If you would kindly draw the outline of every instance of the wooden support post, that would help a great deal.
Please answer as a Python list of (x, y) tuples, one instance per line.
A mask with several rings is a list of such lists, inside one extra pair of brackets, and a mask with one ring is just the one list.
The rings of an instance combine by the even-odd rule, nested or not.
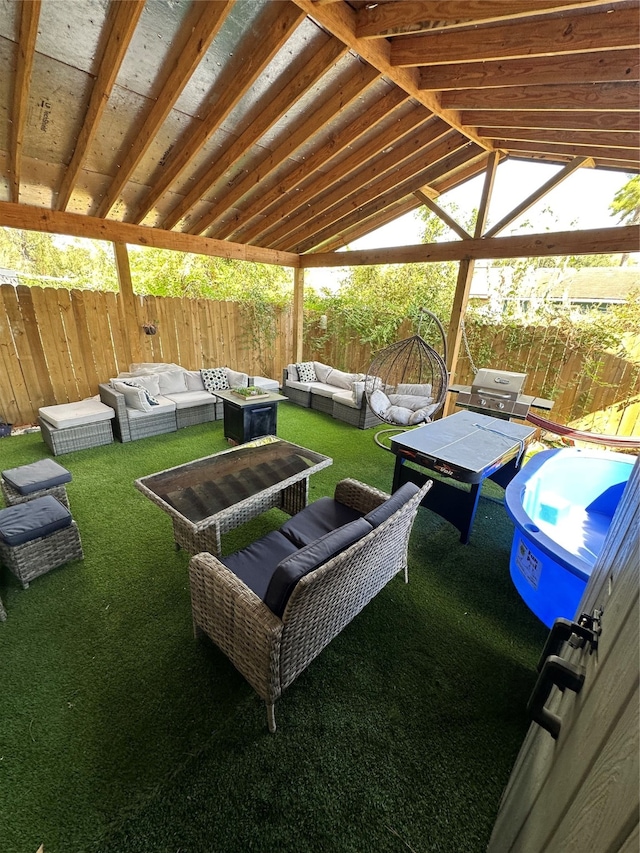
[(130, 363), (143, 361), (143, 352), (140, 342), (140, 336), (137, 329), (137, 319), (127, 246), (123, 243), (113, 243), (119, 286), (117, 297), (119, 316), (127, 353), (127, 365), (121, 369), (128, 370)]
[(302, 361), (303, 355), (303, 314), (304, 292), (304, 269), (297, 267), (294, 271), (293, 317), (293, 362), (298, 362)]
[[(454, 381), (457, 369), (462, 333), (462, 326), (467, 305), (475, 266), (475, 259), (460, 261), (450, 323), (447, 338), (447, 367), (450, 385)], [(474, 238), (480, 238), (485, 227), (499, 158), (499, 152), (492, 152), (488, 160), (481, 200), (474, 232)], [(455, 405), (455, 401), (450, 393), (442, 410), (444, 418), (451, 413)]]

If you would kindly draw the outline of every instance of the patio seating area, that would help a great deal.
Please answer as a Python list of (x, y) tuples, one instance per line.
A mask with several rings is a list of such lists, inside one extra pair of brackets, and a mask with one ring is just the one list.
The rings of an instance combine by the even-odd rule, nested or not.
[[(227, 449), (220, 420), (122, 445), (117, 443), (70, 453), (63, 460), (73, 479), (65, 484), (82, 539), (85, 558), (45, 574), (26, 591), (5, 567), (0, 572), (0, 595), (8, 615), (1, 627), (4, 698), (0, 712), (3, 770), (12, 781), (4, 790), (3, 849), (11, 853), (44, 846), (46, 853), (94, 849), (107, 853), (149, 850), (204, 850), (239, 851), (258, 849), (300, 850), (300, 827), (305, 826), (305, 851), (426, 849), (484, 852), (505, 784), (528, 724), (526, 708), (546, 630), (522, 603), (509, 578), (509, 554), (513, 530), (495, 485), (481, 497), (471, 544), (463, 546), (453, 525), (426, 509), (419, 508), (408, 545), (408, 584), (394, 577), (291, 684), (278, 708), (278, 732), (269, 736), (261, 700), (213, 643), (194, 640), (188, 577), (189, 553), (174, 550), (171, 520), (135, 489), (134, 480)], [(337, 482), (353, 476), (372, 488), (390, 492), (395, 458), (375, 445), (372, 434), (314, 411), (284, 404), (279, 417), (278, 436), (334, 459), (309, 479), (309, 501), (333, 496)], [(222, 536), (223, 559), (280, 527), (287, 515), (275, 508)], [(44, 456), (40, 435), (26, 434), (3, 440), (5, 465), (14, 469)]]

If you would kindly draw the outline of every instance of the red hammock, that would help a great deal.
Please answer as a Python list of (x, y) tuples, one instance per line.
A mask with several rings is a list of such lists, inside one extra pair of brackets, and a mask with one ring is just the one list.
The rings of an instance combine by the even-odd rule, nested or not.
[(640, 447), (640, 436), (628, 436), (630, 437), (597, 434), (578, 430), (548, 420), (538, 415), (529, 413), (526, 419), (533, 424), (555, 434), (565, 436), (582, 441), (624, 448), (631, 448)]

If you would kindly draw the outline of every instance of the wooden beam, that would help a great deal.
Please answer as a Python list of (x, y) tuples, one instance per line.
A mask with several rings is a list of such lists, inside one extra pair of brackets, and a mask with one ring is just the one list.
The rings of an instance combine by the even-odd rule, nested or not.
[(271, 189), (262, 194), (244, 210), (238, 213), (238, 221), (222, 232), (213, 235), (219, 237), (227, 237), (232, 234), (243, 242), (249, 242), (279, 222), (284, 210), (291, 200), (286, 196), (291, 193), (306, 179), (318, 171), (321, 167), (350, 146), (355, 144), (361, 137), (372, 132), (376, 125), (392, 113), (401, 104), (407, 101), (407, 95), (395, 86), (389, 92), (374, 103), (338, 133), (333, 133), (326, 142), (304, 161), (293, 168)]
[[(621, 148), (636, 149), (640, 148), (640, 132), (626, 132), (588, 131), (572, 130), (569, 134), (565, 131), (515, 127), (503, 128), (488, 128), (481, 128), (487, 137), (501, 140), (500, 147), (508, 147), (511, 140), (537, 142), (545, 142), (563, 146), (576, 145), (590, 146), (595, 149), (601, 148)], [(592, 155), (597, 157), (598, 151), (594, 150)]]
[(11, 200), (17, 203), (20, 195), (21, 165), (25, 124), (26, 124), (31, 78), (41, 5), (41, 0), (22, 0), (20, 7), (20, 20), (17, 50), (16, 68), (13, 91), (9, 146), (9, 186)]
[[(294, 106), (297, 102), (346, 52), (345, 47), (333, 39), (328, 39), (307, 61), (293, 64), (287, 69), (286, 78), (272, 99), (267, 108), (263, 109), (242, 133), (225, 149), (195, 182), (181, 202), (165, 218), (163, 224), (165, 228), (173, 228), (200, 202), (215, 182), (225, 174), (286, 112)], [(189, 223), (188, 233), (200, 233), (204, 228), (199, 227), (199, 220), (194, 223)]]
[(230, 259), (297, 268), (300, 260), (297, 254), (276, 251), (191, 235), (138, 225), (65, 212), (48, 210), (43, 208), (0, 201), (0, 226), (67, 235), (178, 251)]
[(117, 302), (121, 328), (123, 333), (125, 345), (127, 349), (127, 360), (129, 364), (143, 360), (143, 350), (140, 344), (140, 334), (135, 339), (129, 332), (133, 325), (131, 320), (136, 318), (135, 303), (127, 245), (123, 243), (113, 243), (114, 254), (119, 284), (119, 290)]
[(514, 21), (507, 24), (481, 27), (471, 31), (466, 30), (428, 33), (393, 40), (391, 44), (390, 63), (394, 68), (517, 58), (621, 49), (637, 49), (638, 8), (620, 8), (587, 14), (567, 13), (557, 17), (527, 21)]
[(156, 83), (155, 88), (158, 94), (137, 132), (132, 144), (119, 166), (117, 173), (97, 211), (99, 218), (107, 216), (167, 117), (197, 67), (201, 61), (232, 7), (235, 0), (218, 0), (214, 3), (194, 3), (163, 65), (163, 71)]
[(293, 314), (293, 361), (298, 362), (302, 361), (303, 355), (303, 327), (304, 313), (303, 309), (304, 305), (304, 270), (297, 267), (294, 271)]
[(638, 132), (638, 116), (631, 113), (604, 113), (581, 111), (561, 111), (495, 110), (489, 111), (479, 110), (462, 113), (462, 118), (475, 126), (482, 125), (486, 127), (528, 127), (567, 130), (600, 130), (614, 132)]
[(317, 247), (317, 251), (330, 252), (348, 246), (354, 241), (375, 231), (401, 216), (417, 209), (421, 206), (414, 194), (410, 195), (386, 207), (382, 211), (374, 212), (371, 216), (366, 218), (362, 217), (359, 221), (349, 228), (342, 229), (339, 235), (326, 241)]
[(360, 63), (356, 72), (345, 85), (341, 85), (334, 94), (307, 115), (300, 125), (290, 132), (276, 149), (247, 173), (243, 179), (229, 187), (225, 195), (209, 210), (200, 223), (210, 236), (221, 237), (221, 232), (226, 236), (233, 228), (233, 223), (219, 223), (214, 229), (210, 228), (217, 220), (225, 216), (237, 202), (261, 184), (289, 157), (303, 145), (307, 145), (310, 139), (332, 121), (335, 116), (363, 93), (379, 76), (377, 71), (370, 66)]
[(495, 225), (485, 233), (486, 238), (494, 236), (518, 218), (526, 211), (557, 186), (579, 169), (586, 166), (593, 167), (593, 160), (579, 157), (575, 159), (556, 174), (530, 195)]
[(607, 52), (536, 57), (512, 60), (436, 65), (425, 66), (420, 73), (420, 85), (422, 89), (437, 90), (529, 86), (556, 84), (636, 81), (640, 79), (640, 58), (636, 50), (618, 50)]
[(491, 150), (492, 146), (477, 136), (473, 129), (462, 124), (457, 112), (443, 109), (438, 97), (419, 88), (419, 75), (415, 70), (398, 68), (392, 64), (390, 56), (391, 46), (387, 40), (370, 40), (358, 39), (356, 35), (356, 13), (348, 3), (332, 4), (328, 6), (319, 7), (310, 0), (292, 0), (304, 11), (356, 53), (376, 68), (390, 80), (432, 112), (468, 138), (487, 150)]
[(418, 2), (406, 2), (400, 3), (381, 3), (368, 5), (358, 10), (356, 34), (358, 38), (380, 38), (397, 34), (436, 29), (440, 30), (521, 18), (553, 12), (570, 11), (577, 7), (594, 6), (608, 4), (611, 0), (595, 0), (588, 2), (577, 0), (566, 2), (559, 0), (535, 0), (531, 2), (502, 0), (422, 0)]
[(612, 83), (573, 85), (528, 86), (509, 88), (468, 89), (442, 92), (442, 102), (450, 108), (464, 110), (485, 109), (510, 110), (524, 107), (528, 110), (604, 111), (608, 113), (616, 111), (630, 111), (637, 114), (640, 97), (640, 89), (636, 81), (626, 83)]
[[(447, 366), (450, 384), (452, 383), (457, 373), (463, 326), (475, 268), (475, 259), (465, 259), (460, 261), (447, 338)], [(474, 238), (479, 239), (485, 230), (499, 159), (499, 152), (492, 152), (487, 165), (480, 204), (474, 230)], [(443, 416), (450, 414), (456, 402), (450, 396), (445, 402)]]
[(423, 205), (428, 207), (435, 214), (452, 230), (462, 239), (471, 239), (471, 235), (461, 226), (444, 210), (424, 192), (421, 190), (416, 190), (415, 195)]
[(612, 228), (520, 235), (507, 237), (474, 239), (470, 240), (378, 249), (352, 251), (347, 255), (340, 252), (307, 254), (300, 257), (300, 263), (303, 268), (453, 261), (468, 259), (491, 259), (596, 254), (622, 254), (628, 252), (637, 252), (640, 244), (640, 225)]
[(55, 209), (65, 210), (68, 204), (86, 155), (97, 130), (117, 77), (123, 60), (129, 46), (146, 0), (120, 0), (111, 3), (106, 24), (106, 37), (90, 99), (70, 163), (66, 168), (58, 191)]
[[(168, 159), (160, 168), (159, 174), (153, 180), (153, 185), (129, 219), (134, 222), (140, 222), (176, 181), (246, 93), (256, 82), (262, 72), (304, 18), (304, 14), (292, 4), (270, 3), (266, 8), (255, 31), (255, 42), (247, 46), (247, 50), (237, 51), (221, 79), (216, 80), (210, 96), (210, 103), (201, 116), (191, 122), (176, 144)], [(265, 38), (263, 33), (268, 33), (269, 37)]]
[[(384, 155), (369, 159), (361, 148), (354, 152), (353, 156), (339, 165), (327, 175), (322, 185), (318, 183), (310, 188), (314, 197), (306, 201), (296, 197), (297, 209), (291, 214), (283, 218), (280, 227), (269, 233), (269, 245), (278, 246), (294, 232), (299, 233), (309, 221), (314, 228), (320, 223), (322, 214), (336, 206), (343, 206), (348, 198), (358, 194), (357, 203), (363, 203), (371, 185), (381, 177), (392, 172), (396, 183), (406, 177), (407, 162), (411, 162), (410, 171), (414, 172), (432, 161), (450, 152), (452, 143), (458, 146), (468, 143), (466, 138), (454, 131), (450, 131), (444, 123), (430, 119), (420, 125)], [(420, 163), (415, 162), (416, 154), (420, 154)], [(362, 169), (362, 161), (369, 164)], [(324, 192), (322, 186), (328, 187)]]

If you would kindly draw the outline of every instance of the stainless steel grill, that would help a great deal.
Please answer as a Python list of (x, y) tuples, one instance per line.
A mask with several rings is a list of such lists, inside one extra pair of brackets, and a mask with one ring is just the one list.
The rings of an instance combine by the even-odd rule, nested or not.
[(475, 376), (472, 386), (459, 389), (457, 405), (503, 418), (526, 418), (530, 407), (534, 402), (534, 398), (521, 393), (528, 374), (489, 369), (480, 369)]

